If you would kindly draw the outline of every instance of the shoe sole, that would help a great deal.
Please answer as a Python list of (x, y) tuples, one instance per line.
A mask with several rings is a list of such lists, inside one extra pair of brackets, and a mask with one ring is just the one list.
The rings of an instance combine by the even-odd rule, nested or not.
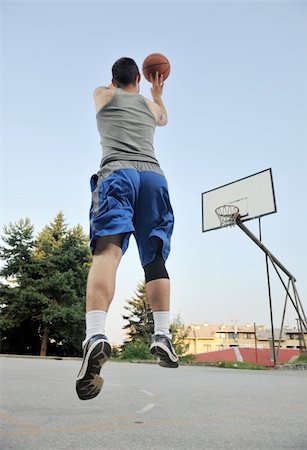
[(177, 357), (175, 361), (175, 356), (171, 353), (167, 346), (162, 343), (158, 343), (160, 344), (153, 344), (150, 349), (151, 354), (157, 357), (158, 359), (158, 363), (161, 367), (170, 368), (176, 368), (179, 366)]
[(100, 393), (104, 382), (103, 377), (99, 375), (102, 366), (108, 359), (111, 353), (111, 348), (108, 342), (102, 340), (98, 340), (92, 344), (87, 353), (86, 357), (83, 362), (76, 382), (76, 389), (78, 397), (82, 400), (86, 400), (94, 398)]

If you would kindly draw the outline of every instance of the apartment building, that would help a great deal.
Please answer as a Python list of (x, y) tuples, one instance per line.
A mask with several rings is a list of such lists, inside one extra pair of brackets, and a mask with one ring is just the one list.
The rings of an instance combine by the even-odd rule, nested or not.
[[(235, 323), (230, 325), (224, 324), (214, 324), (204, 323), (202, 324), (193, 324), (189, 326), (189, 332), (185, 342), (188, 346), (187, 354), (198, 354), (206, 352), (221, 350), (238, 347), (245, 348), (255, 348), (256, 345), (258, 349), (270, 348), (271, 344), (271, 328), (263, 325), (256, 325), (256, 337), (255, 332), (254, 324), (248, 324), (242, 325)], [(300, 349), (303, 345), (303, 336), (296, 328), (284, 327), (281, 339), (281, 349)], [(274, 329), (274, 336), (277, 346), (280, 336), (280, 329)], [(304, 334), (305, 343), (307, 344), (307, 331)]]

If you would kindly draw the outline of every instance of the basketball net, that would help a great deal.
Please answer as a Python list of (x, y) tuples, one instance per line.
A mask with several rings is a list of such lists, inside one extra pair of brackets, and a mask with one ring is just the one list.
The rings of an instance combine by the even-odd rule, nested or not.
[(215, 209), (215, 211), (220, 221), (221, 228), (222, 227), (231, 227), (236, 225), (237, 218), (239, 217), (239, 209), (237, 206), (233, 205), (224, 205)]

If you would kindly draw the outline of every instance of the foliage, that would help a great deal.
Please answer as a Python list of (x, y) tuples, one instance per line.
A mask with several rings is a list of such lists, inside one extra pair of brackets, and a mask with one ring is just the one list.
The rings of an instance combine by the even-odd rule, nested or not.
[(53, 342), (52, 346), (54, 352), (64, 354), (79, 354), (81, 338), (84, 330), (84, 302), (86, 282), (91, 258), (88, 245), (88, 241), (80, 225), (68, 230), (63, 214), (59, 213), (53, 222), (42, 230), (35, 241), (33, 234), (33, 226), (28, 218), (4, 228), (3, 240), (6, 245), (0, 248), (0, 257), (6, 262), (0, 272), (3, 281), (0, 286), (1, 306), (0, 325), (3, 332), (1, 343), (2, 351), (24, 353), (22, 352), (36, 353), (41, 344), (41, 355), (46, 354), (47, 343)]
[(171, 330), (173, 346), (178, 356), (181, 357), (185, 354), (188, 349), (189, 345), (185, 343), (185, 341), (188, 336), (189, 332), (189, 328), (184, 325), (181, 319), (180, 314), (178, 314), (170, 325), (170, 330)]
[(254, 363), (239, 362), (221, 361), (206, 361), (198, 362), (193, 362), (187, 363), (190, 364), (194, 366), (211, 366), (223, 368), (243, 369), (256, 370), (268, 370), (268, 367)]
[(22, 274), (26, 268), (27, 265), (31, 259), (35, 243), (33, 234), (34, 228), (28, 217), (25, 220), (21, 219), (15, 224), (10, 223), (9, 225), (4, 227), (4, 234), (1, 238), (7, 246), (0, 247), (0, 258), (6, 262), (1, 271), (1, 276), (5, 278), (12, 278), (12, 283), (14, 278), (18, 281), (18, 276)]
[[(127, 305), (123, 307), (128, 312), (122, 316), (128, 322), (123, 328), (127, 330), (127, 339), (123, 346), (123, 351), (121, 357), (126, 358), (131, 351), (132, 356), (128, 358), (152, 359), (149, 349), (152, 335), (154, 332), (154, 327), (153, 314), (148, 301), (144, 282), (138, 284), (137, 290), (135, 295), (132, 299), (127, 301)], [(170, 325), (170, 330), (172, 334), (172, 339), (174, 348), (178, 356), (182, 357), (188, 349), (188, 345), (184, 341), (188, 335), (189, 329), (183, 323), (179, 314), (178, 314)], [(147, 350), (143, 349), (143, 346), (137, 346), (141, 342), (143, 343)], [(130, 346), (128, 354), (126, 351), (126, 347)], [(136, 345), (130, 345), (134, 342)], [(138, 352), (141, 354), (138, 356)]]
[(137, 342), (141, 341), (149, 345), (151, 341), (151, 337), (154, 331), (153, 315), (147, 298), (145, 287), (145, 282), (138, 284), (137, 290), (135, 295), (132, 299), (127, 301), (127, 304), (123, 308), (128, 312), (123, 315), (123, 319), (129, 322), (123, 327), (127, 332), (127, 340), (124, 344), (124, 348), (130, 341)]
[(300, 363), (307, 363), (307, 352), (302, 353), (293, 363), (295, 364)]
[(130, 341), (125, 345), (123, 350), (121, 354), (121, 358), (131, 360), (131, 359), (142, 360), (148, 360), (153, 359), (153, 357), (150, 352), (150, 348), (148, 344), (143, 341)]
[(188, 355), (184, 355), (179, 357), (180, 363), (181, 364), (189, 364), (194, 363), (195, 359), (195, 355), (191, 354), (186, 354)]

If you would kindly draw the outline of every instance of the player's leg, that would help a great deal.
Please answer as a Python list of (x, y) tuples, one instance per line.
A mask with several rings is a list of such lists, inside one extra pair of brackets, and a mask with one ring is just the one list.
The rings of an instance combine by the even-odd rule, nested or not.
[[(150, 303), (153, 312), (169, 312), (170, 308), (170, 280), (166, 278), (158, 278), (160, 279), (155, 279), (146, 283), (146, 293)], [(156, 319), (155, 323), (157, 330), (164, 331), (169, 331), (169, 324), (165, 324), (165, 326), (163, 326), (163, 330), (161, 330), (162, 325), (159, 327)]]
[(101, 366), (105, 363), (112, 351), (105, 334), (105, 323), (109, 307), (114, 295), (116, 272), (121, 258), (128, 246), (129, 236), (134, 230), (133, 224), (135, 183), (138, 178), (133, 170), (113, 170), (109, 169), (107, 177), (94, 175), (91, 180), (92, 194), (92, 203), (90, 213), (90, 227), (91, 247), (93, 254), (93, 261), (88, 277), (86, 301), (86, 337), (83, 343), (83, 363), (77, 379), (76, 387), (79, 398), (84, 400), (92, 398), (99, 394), (103, 383), (100, 373)]
[(83, 360), (81, 368), (77, 378), (76, 387), (77, 393), (80, 399), (85, 400), (93, 398), (98, 395), (102, 387), (103, 379), (100, 375), (101, 368), (110, 356), (111, 352), (111, 347), (105, 334), (105, 323), (108, 310), (114, 296), (115, 286), (116, 272), (122, 256), (122, 245), (123, 235), (116, 235), (102, 237), (97, 239), (95, 246), (91, 268), (88, 277), (86, 299), (86, 337), (83, 344), (84, 348)]
[(170, 330), (170, 280), (165, 265), (170, 249), (170, 240), (173, 228), (173, 213), (169, 199), (167, 184), (165, 177), (153, 172), (143, 172), (141, 175), (141, 183), (135, 218), (135, 235), (137, 242), (141, 261), (144, 269), (145, 275), (146, 289), (147, 297), (153, 311), (154, 323), (154, 333), (151, 346), (151, 352), (158, 357), (159, 364), (163, 367), (178, 367), (178, 358), (172, 346)]
[(172, 344), (172, 336), (170, 332), (170, 282), (163, 258), (160, 256), (159, 245), (157, 254), (152, 262), (144, 266), (146, 286), (146, 293), (153, 312), (154, 326), (154, 333), (152, 337), (151, 348), (150, 346), (151, 353), (157, 357), (159, 365), (163, 367), (174, 368), (178, 367), (178, 358)]
[(122, 245), (123, 235), (115, 235), (98, 238), (95, 247), (92, 264), (89, 273), (87, 282), (86, 303), (86, 311), (101, 310), (107, 312), (114, 295), (115, 287), (116, 272), (122, 256)]
[[(165, 266), (165, 262), (162, 256), (163, 241), (158, 238), (150, 238), (156, 241), (156, 253), (153, 258), (152, 262), (144, 265), (145, 278), (146, 284), (146, 293), (150, 303), (153, 312), (169, 312), (170, 308), (170, 282), (168, 273)], [(156, 319), (155, 324), (155, 331), (159, 330), (169, 333), (169, 323), (164, 323), (163, 331), (161, 326)], [(159, 324), (161, 328), (158, 328)]]

